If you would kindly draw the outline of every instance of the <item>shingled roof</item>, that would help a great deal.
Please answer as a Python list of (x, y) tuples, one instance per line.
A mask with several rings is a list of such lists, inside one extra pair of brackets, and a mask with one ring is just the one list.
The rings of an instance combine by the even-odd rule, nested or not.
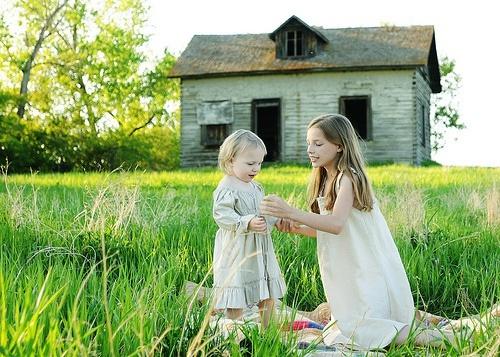
[(428, 66), (430, 75), (430, 86), (434, 93), (441, 92), (439, 65), (437, 56), (433, 26), (411, 26), (405, 27), (386, 26), (382, 27), (327, 29), (312, 27), (329, 41), (323, 50), (314, 57), (295, 59), (276, 59), (275, 50), (276, 46), (269, 34), (207, 35), (194, 35), (169, 75), (170, 78), (197, 78), (268, 74), (328, 71), (345, 71), (399, 68), (413, 68), (421, 66)]

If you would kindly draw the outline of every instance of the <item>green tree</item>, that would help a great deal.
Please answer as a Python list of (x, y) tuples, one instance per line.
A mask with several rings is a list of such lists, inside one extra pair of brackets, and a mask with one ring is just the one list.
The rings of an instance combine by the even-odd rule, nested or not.
[[(25, 139), (38, 141), (31, 146), (38, 148), (34, 154), (38, 159), (35, 168), (62, 170), (71, 169), (111, 169), (123, 163), (134, 166), (133, 160), (141, 163), (140, 167), (161, 168), (176, 165), (176, 160), (165, 159), (178, 149), (178, 110), (168, 110), (170, 104), (179, 100), (179, 82), (165, 77), (177, 59), (166, 50), (160, 58), (152, 58), (144, 51), (150, 38), (144, 31), (147, 12), (142, 0), (109, 0), (101, 2), (90, 2), (82, 0), (32, 0), (13, 2), (12, 6), (18, 17), (9, 23), (0, 17), (0, 65), (0, 78), (6, 78), (4, 92), (11, 93), (15, 87), (21, 88), (16, 110), (19, 123), (31, 133)], [(167, 150), (163, 152), (156, 150), (151, 143), (163, 144)]]
[(457, 93), (461, 84), (461, 78), (455, 69), (455, 61), (447, 57), (443, 57), (440, 62), (440, 69), (442, 90), (441, 93), (433, 95), (431, 100), (433, 113), (433, 123), (431, 132), (432, 146), (433, 151), (437, 151), (445, 146), (444, 140), (446, 131), (453, 129), (461, 130), (465, 128), (464, 124), (460, 122), (460, 116), (457, 107)]
[(64, 116), (72, 118), (75, 126), (83, 127), (95, 135), (112, 128), (121, 131), (127, 135), (132, 135), (139, 130), (156, 125), (162, 125), (169, 121), (169, 112), (165, 110), (165, 102), (178, 100), (179, 92), (178, 81), (166, 80), (166, 75), (175, 62), (175, 57), (166, 51), (156, 64), (145, 56), (143, 49), (150, 38), (143, 33), (146, 11), (141, 1), (135, 0), (107, 1), (98, 8), (90, 8), (85, 1), (75, 0), (66, 12), (65, 22), (58, 30), (57, 37), (52, 45), (53, 58), (46, 63), (56, 75), (57, 80), (50, 92), (57, 93), (58, 108), (65, 107)]

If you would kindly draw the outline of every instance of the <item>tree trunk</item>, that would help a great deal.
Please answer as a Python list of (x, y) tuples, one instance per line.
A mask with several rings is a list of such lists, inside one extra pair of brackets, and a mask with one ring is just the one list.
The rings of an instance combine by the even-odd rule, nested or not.
[(87, 110), (88, 118), (92, 133), (96, 136), (97, 136), (96, 120), (96, 116), (93, 110), (92, 105), (89, 99), (89, 95), (86, 88), (83, 78), (83, 77), (80, 72), (78, 75), (78, 83), (84, 104)]
[(27, 103), (28, 85), (30, 78), (32, 66), (35, 59), (41, 47), (43, 42), (50, 34), (46, 34), (58, 12), (66, 5), (69, 0), (64, 0), (62, 4), (57, 7), (47, 18), (40, 32), (36, 43), (28, 59), (24, 64), (21, 70), (23, 74), (20, 89), (20, 96), (21, 98), (18, 106), (17, 115), (21, 118), (23, 118), (25, 114), (25, 108)]

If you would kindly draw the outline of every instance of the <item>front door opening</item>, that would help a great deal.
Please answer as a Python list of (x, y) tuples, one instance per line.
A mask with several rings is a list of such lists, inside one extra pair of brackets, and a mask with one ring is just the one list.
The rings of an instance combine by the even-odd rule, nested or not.
[(340, 97), (340, 105), (341, 113), (349, 119), (361, 139), (367, 140), (371, 140), (371, 129), (370, 106), (370, 101), (368, 96), (355, 96), (351, 97)]
[(267, 99), (265, 100), (254, 100), (252, 104), (253, 108), (252, 131), (258, 135), (263, 141), (267, 149), (267, 154), (264, 161), (278, 161), (280, 158), (280, 140), (281, 136), (280, 129), (280, 103), (279, 99)]

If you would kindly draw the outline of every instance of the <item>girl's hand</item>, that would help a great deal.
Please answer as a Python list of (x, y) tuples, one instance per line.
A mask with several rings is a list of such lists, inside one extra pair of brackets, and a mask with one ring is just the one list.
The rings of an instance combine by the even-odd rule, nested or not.
[(263, 217), (257, 216), (253, 218), (249, 222), (248, 226), (248, 230), (253, 231), (260, 233), (265, 233), (267, 229), (267, 225), (265, 220)]
[(260, 205), (260, 210), (261, 214), (273, 216), (283, 218), (290, 218), (295, 209), (292, 207), (280, 197), (273, 195), (265, 196)]
[(278, 230), (282, 232), (289, 233), (291, 232), (291, 228), (290, 221), (289, 219), (281, 218), (279, 218), (276, 223), (275, 225)]
[(297, 233), (297, 231), (300, 227), (301, 225), (297, 222), (287, 218), (279, 218), (276, 224), (276, 228), (280, 231), (287, 233)]
[(289, 233), (293, 233), (293, 221), (289, 219), (285, 218), (282, 218), (278, 219), (275, 225), (278, 230), (282, 232)]

